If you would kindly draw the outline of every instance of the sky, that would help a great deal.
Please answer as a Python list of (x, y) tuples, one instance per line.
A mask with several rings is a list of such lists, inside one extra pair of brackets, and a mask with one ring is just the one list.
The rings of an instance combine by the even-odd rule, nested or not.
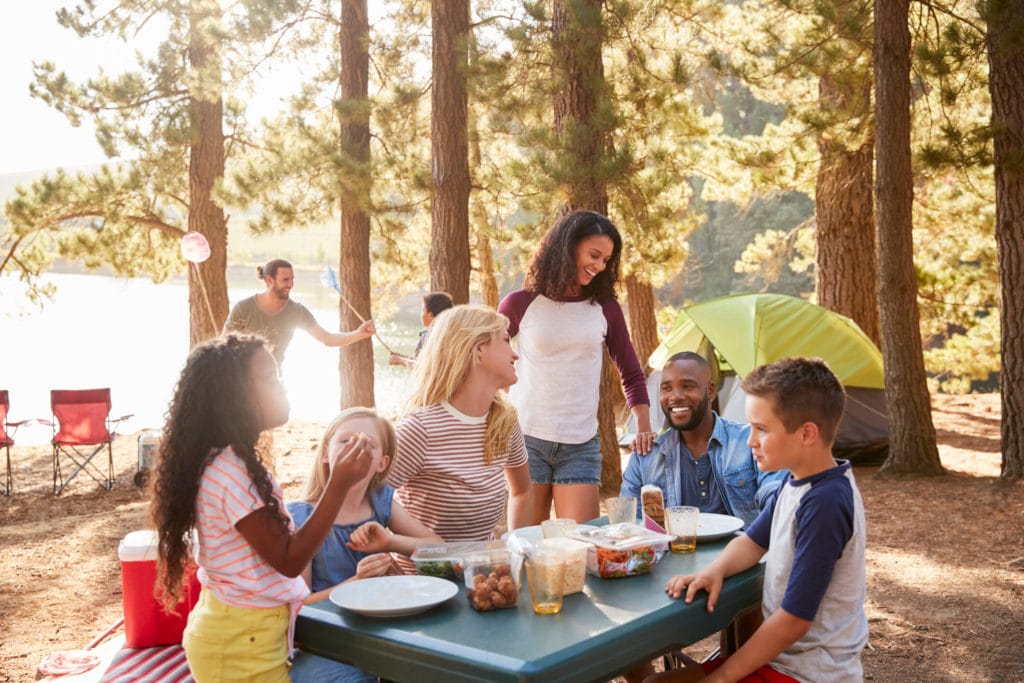
[(83, 78), (95, 73), (99, 64), (116, 73), (133, 63), (133, 51), (117, 41), (82, 40), (73, 32), (58, 25), (55, 16), (58, 8), (73, 4), (71, 0), (32, 0), (25, 2), (11, 2), (4, 10), (4, 19), (0, 25), (0, 91), (3, 95), (0, 115), (0, 174), (6, 173), (99, 163), (106, 159), (97, 144), (90, 124), (74, 129), (63, 115), (29, 94), (33, 62), (53, 61), (73, 77)]

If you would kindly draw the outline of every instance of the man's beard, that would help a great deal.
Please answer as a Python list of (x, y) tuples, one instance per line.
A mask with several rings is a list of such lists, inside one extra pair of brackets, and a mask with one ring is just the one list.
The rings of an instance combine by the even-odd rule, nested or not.
[(663, 410), (669, 425), (673, 428), (679, 431), (690, 431), (700, 425), (705, 418), (710, 405), (710, 399), (706, 394), (699, 404), (692, 410), (690, 419), (685, 423), (681, 425), (676, 424), (672, 419), (671, 410)]

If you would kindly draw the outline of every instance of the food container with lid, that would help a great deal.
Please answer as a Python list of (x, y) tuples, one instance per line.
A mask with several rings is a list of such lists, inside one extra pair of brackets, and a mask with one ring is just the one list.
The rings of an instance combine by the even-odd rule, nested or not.
[(518, 577), (514, 575), (514, 554), (506, 549), (493, 549), (470, 553), (464, 557), (464, 571), (468, 603), (477, 611), (484, 612), (516, 606), (519, 589)]
[(582, 591), (584, 587), (587, 568), (587, 559), (588, 551), (591, 546), (587, 543), (569, 538), (553, 538), (540, 540), (535, 546), (545, 552), (561, 556), (565, 563), (565, 569), (563, 595), (568, 595)]
[(672, 536), (665, 534), (660, 534), (634, 524), (623, 523), (576, 532), (572, 537), (589, 543), (587, 559), (587, 573), (604, 578), (618, 578), (649, 573), (656, 563), (664, 553)]
[(464, 558), (467, 554), (484, 550), (493, 547), (504, 548), (501, 542), (488, 541), (480, 542), (472, 541), (466, 542), (442, 543), (418, 548), (410, 557), (416, 566), (417, 574), (444, 578), (455, 581), (461, 581), (463, 577)]

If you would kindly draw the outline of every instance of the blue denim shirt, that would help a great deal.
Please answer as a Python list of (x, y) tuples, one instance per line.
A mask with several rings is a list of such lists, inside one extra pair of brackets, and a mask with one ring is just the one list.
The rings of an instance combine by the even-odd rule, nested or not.
[[(788, 471), (768, 473), (759, 471), (748, 444), (750, 426), (732, 421), (715, 414), (715, 421), (707, 452), (715, 480), (724, 497), (728, 513), (743, 520), (746, 525), (754, 520), (770, 494), (779, 486)], [(638, 515), (642, 514), (640, 492), (642, 485), (657, 485), (663, 490), (666, 506), (699, 505), (699, 501), (682, 501), (682, 483), (679, 432), (671, 427), (657, 437), (651, 451), (646, 456), (639, 456), (637, 452), (632, 453), (623, 477), (621, 495), (638, 497)]]

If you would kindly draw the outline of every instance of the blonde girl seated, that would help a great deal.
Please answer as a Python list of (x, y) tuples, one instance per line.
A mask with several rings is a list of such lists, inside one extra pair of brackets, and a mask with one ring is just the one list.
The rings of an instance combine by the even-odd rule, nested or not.
[(330, 532), (303, 575), (314, 593), (307, 598), (307, 603), (325, 599), (333, 587), (346, 581), (399, 573), (389, 553), (412, 554), (418, 546), (441, 543), (442, 539), (408, 513), (395, 496), (395, 489), (385, 482), (395, 460), (396, 437), (391, 423), (368, 408), (358, 407), (343, 411), (330, 422), (326, 429), (300, 500), (288, 503), (287, 508), (296, 524), (303, 525), (313, 512), (331, 475), (335, 462), (351, 439), (360, 434), (366, 436), (372, 463), (366, 475), (350, 489), (349, 495), (336, 515)]
[(159, 581), (169, 607), (179, 600), (185, 567), (195, 557), (202, 589), (199, 601), (189, 615), (182, 642), (192, 674), (197, 681), (289, 681), (288, 663), (294, 619), (309, 590), (300, 575), (320, 547), (350, 489), (367, 476), (372, 460), (367, 437), (360, 435), (348, 442), (338, 457), (316, 509), (301, 529), (296, 530), (286, 512), (279, 487), (255, 447), (261, 432), (285, 424), (290, 410), (275, 362), (261, 337), (230, 334), (196, 347), (188, 357), (172, 398), (156, 461), (150, 515), (159, 537), (158, 556)]

